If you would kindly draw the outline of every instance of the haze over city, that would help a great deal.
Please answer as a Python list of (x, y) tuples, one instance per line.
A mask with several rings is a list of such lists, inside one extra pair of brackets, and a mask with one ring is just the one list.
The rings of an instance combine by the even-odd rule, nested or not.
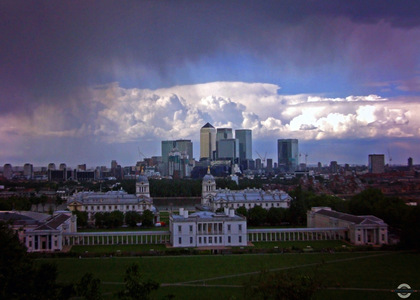
[(108, 165), (114, 158), (122, 165), (132, 165), (140, 159), (138, 149), (148, 157), (160, 154), (162, 140), (191, 139), (194, 144), (194, 158), (199, 159), (199, 129), (208, 122), (217, 127), (252, 129), (254, 160), (257, 151), (276, 161), (277, 139), (299, 139), (299, 152), (308, 154), (308, 164), (329, 162), (367, 164), (368, 153), (379, 153), (391, 156), (394, 164), (406, 164), (408, 156), (420, 162), (418, 147), (420, 136), (420, 2), (414, 1), (237, 1), (220, 2), (206, 1), (61, 1), (52, 3), (45, 1), (1, 1), (0, 6), (0, 130), (0, 163), (45, 165), (51, 162), (69, 164)]

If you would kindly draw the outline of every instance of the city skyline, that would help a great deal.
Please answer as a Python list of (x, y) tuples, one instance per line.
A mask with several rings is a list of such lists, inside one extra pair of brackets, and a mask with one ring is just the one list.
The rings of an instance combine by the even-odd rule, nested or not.
[(148, 157), (160, 155), (161, 140), (189, 139), (195, 144), (193, 157), (199, 159), (199, 129), (208, 122), (216, 128), (252, 129), (252, 155), (255, 160), (259, 152), (276, 161), (277, 139), (299, 139), (299, 152), (308, 155), (308, 163), (368, 164), (368, 154), (385, 154), (386, 163), (405, 164), (410, 156), (415, 163), (419, 161), (420, 121), (417, 117), (420, 111), (420, 3), (415, 1), (353, 1), (348, 3), (329, 0), (321, 1), (287, 1), (248, 1), (221, 3), (210, 1), (143, 2), (83, 1), (37, 2), (3, 1), (0, 6), (2, 44), (0, 52), (0, 163), (46, 165), (51, 162), (74, 165), (86, 163), (90, 166), (107, 165), (114, 159), (122, 165), (132, 165), (140, 159), (139, 150)]

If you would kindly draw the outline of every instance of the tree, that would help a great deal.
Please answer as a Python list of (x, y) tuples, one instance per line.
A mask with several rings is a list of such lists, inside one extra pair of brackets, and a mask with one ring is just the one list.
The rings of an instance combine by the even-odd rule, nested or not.
[(88, 213), (85, 211), (73, 211), (73, 214), (77, 216), (77, 223), (78, 227), (86, 227), (88, 223)]
[(248, 212), (246, 208), (243, 206), (240, 207), (236, 209), (236, 213), (241, 215), (245, 217), (249, 216), (248, 215)]
[(111, 212), (108, 217), (108, 227), (113, 228), (119, 227), (123, 225), (124, 221), (124, 213), (118, 210)]
[(142, 226), (147, 227), (149, 227), (153, 226), (154, 222), (153, 223), (154, 217), (153, 212), (147, 209), (143, 211), (142, 218)]
[(105, 226), (105, 217), (103, 212), (98, 212), (94, 214), (95, 222), (95, 226), (101, 228)]
[(126, 300), (132, 299), (145, 300), (150, 299), (150, 294), (153, 290), (157, 290), (159, 287), (159, 283), (151, 280), (143, 280), (141, 275), (139, 271), (139, 265), (135, 263), (127, 268), (125, 277), (124, 278), (125, 285), (125, 289), (121, 291), (117, 294), (119, 299), (128, 299)]
[(258, 205), (257, 205), (252, 208), (248, 210), (248, 223), (252, 226), (259, 226), (266, 222), (267, 214), (267, 210)]
[(16, 234), (10, 229), (6, 223), (0, 221), (0, 299), (67, 299), (72, 296), (72, 290), (71, 285), (60, 285), (56, 283), (57, 274), (57, 267), (53, 264), (43, 263), (36, 267), (26, 252), (26, 247), (21, 244)]
[(141, 216), (138, 212), (134, 211), (129, 211), (125, 213), (125, 223), (131, 227), (135, 227), (137, 226), (136, 224), (140, 222), (141, 222)]
[(300, 185), (299, 185), (292, 194), (294, 197), (290, 204), (289, 213), (290, 222), (294, 224), (299, 225), (306, 224), (306, 213), (305, 196)]
[(82, 297), (87, 300), (98, 300), (102, 299), (102, 295), (100, 289), (101, 280), (97, 278), (94, 278), (92, 273), (85, 273), (85, 274), (81, 279), (77, 285), (76, 283), (76, 294), (81, 297)]
[(250, 278), (249, 282), (246, 282), (244, 290), (245, 294), (245, 299), (262, 299), (267, 300), (271, 299), (276, 300), (292, 300), (311, 299), (313, 295), (321, 286), (321, 282), (318, 276), (313, 275), (313, 276), (287, 272), (275, 273), (270, 273), (263, 271), (258, 275)]
[(278, 208), (272, 207), (268, 210), (267, 217), (267, 222), (274, 226), (275, 225), (280, 225), (281, 223), (284, 219), (285, 213), (285, 209), (283, 208)]

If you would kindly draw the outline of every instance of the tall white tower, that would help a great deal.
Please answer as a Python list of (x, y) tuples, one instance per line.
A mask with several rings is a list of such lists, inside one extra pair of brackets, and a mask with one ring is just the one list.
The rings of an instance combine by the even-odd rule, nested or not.
[(203, 177), (202, 186), (202, 195), (201, 204), (204, 205), (208, 205), (216, 194), (216, 182), (214, 178), (210, 173), (210, 167), (208, 167), (208, 169), (207, 174)]
[(136, 193), (137, 197), (148, 198), (150, 198), (149, 183), (147, 176), (144, 175), (143, 170), (136, 183)]

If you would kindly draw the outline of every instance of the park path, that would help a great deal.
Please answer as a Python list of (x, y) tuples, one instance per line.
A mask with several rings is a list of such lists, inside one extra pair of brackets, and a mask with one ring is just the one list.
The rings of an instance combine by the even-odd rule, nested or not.
[[(232, 285), (208, 285), (207, 282), (216, 280), (247, 276), (254, 275), (261, 273), (261, 271), (254, 271), (252, 272), (240, 273), (220, 276), (194, 280), (172, 283), (162, 283), (160, 287), (175, 286), (194, 286), (225, 287), (242, 287), (244, 286)], [(323, 264), (327, 264), (351, 261), (381, 256), (390, 255), (396, 252), (383, 252), (385, 253), (374, 254), (356, 257), (337, 259), (327, 261), (311, 263), (299, 265), (276, 268), (265, 270), (268, 272), (274, 272), (302, 268), (321, 265)]]

